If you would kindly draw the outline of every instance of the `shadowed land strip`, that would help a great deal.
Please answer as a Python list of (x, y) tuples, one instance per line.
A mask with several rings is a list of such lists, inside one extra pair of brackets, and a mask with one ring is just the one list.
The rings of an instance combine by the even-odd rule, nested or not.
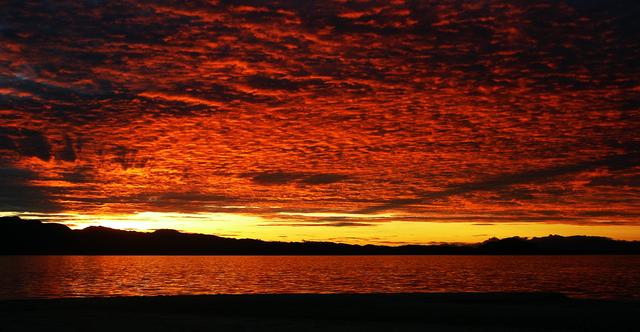
[(428, 293), (424, 294), (291, 294), (183, 296), (25, 300), (0, 301), (0, 315), (5, 331), (33, 331), (56, 330), (63, 327), (67, 330), (121, 331), (146, 330), (162, 331), (215, 329), (228, 330), (260, 329), (265, 330), (351, 330), (355, 328), (365, 328), (369, 330), (420, 330), (426, 328), (448, 331), (483, 330), (530, 330), (631, 331), (637, 322), (635, 318), (640, 312), (640, 304), (636, 302), (616, 302), (570, 299), (556, 293)]

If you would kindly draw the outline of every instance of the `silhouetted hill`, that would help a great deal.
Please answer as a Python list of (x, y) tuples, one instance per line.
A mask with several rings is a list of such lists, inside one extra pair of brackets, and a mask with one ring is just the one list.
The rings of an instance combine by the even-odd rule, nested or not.
[(354, 245), (326, 242), (272, 242), (250, 239), (232, 239), (212, 235), (181, 233), (175, 230), (164, 229), (149, 233), (119, 230), (103, 227), (90, 227), (80, 230), (72, 230), (64, 225), (31, 220), (23, 220), (17, 217), (1, 217), (0, 222), (0, 254), (166, 254), (273, 255), (380, 255), (393, 254), (397, 255), (414, 254), (640, 254), (640, 241), (620, 241), (602, 237), (575, 236), (565, 237), (555, 235), (531, 239), (516, 237), (501, 239), (494, 238), (478, 244), (407, 245), (396, 247), (373, 245)]
[(492, 238), (478, 245), (477, 248), (478, 253), (497, 254), (617, 254), (632, 253), (636, 254), (640, 253), (640, 242), (636, 241), (624, 241), (614, 240), (605, 237), (587, 236), (567, 236), (550, 235), (545, 237), (535, 237), (530, 239), (518, 237), (514, 237), (502, 239)]

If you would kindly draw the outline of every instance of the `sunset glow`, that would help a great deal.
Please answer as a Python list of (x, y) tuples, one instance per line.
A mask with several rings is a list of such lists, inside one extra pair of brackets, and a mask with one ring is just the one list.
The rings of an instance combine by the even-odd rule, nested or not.
[(564, 235), (593, 235), (640, 241), (640, 28), (625, 2), (557, 1), (521, 2), (490, 0), (473, 2), (445, 1), (324, 1), (309, 3), (298, 1), (186, 1), (92, 1), (10, 2), (0, 16), (0, 214), (63, 223), (73, 228), (96, 226), (149, 231), (168, 228), (230, 237), (285, 241), (304, 240), (386, 244), (482, 241), (490, 237)]

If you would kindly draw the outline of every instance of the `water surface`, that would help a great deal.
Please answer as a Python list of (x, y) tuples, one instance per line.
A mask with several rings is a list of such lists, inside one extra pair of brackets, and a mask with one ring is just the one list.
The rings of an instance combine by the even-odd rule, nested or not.
[(0, 256), (0, 299), (67, 297), (156, 295), (207, 294), (296, 293), (430, 292), (527, 292), (533, 291), (558, 292), (575, 297), (625, 300), (640, 299), (640, 256)]

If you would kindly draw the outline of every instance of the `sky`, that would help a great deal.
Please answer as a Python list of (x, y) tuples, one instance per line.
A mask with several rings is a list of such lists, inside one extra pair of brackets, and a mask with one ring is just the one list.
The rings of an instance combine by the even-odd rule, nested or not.
[(640, 240), (640, 20), (640, 3), (633, 1), (577, 0), (529, 1), (70, 1), (19, 1), (3, 1), (0, 13), (0, 214), (64, 223), (76, 229), (96, 225), (125, 229), (148, 230), (164, 228), (234, 237), (287, 241), (313, 240), (384, 244), (481, 241), (496, 236), (594, 235)]

